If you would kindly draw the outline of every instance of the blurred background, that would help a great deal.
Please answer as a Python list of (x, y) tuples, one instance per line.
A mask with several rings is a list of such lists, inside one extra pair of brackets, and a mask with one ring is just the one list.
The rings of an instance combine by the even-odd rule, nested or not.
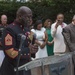
[(75, 13), (75, 0), (0, 0), (0, 17), (2, 14), (6, 14), (8, 18), (8, 23), (14, 22), (13, 21), (15, 18), (16, 13), (17, 9), (21, 6), (27, 6), (31, 8), (33, 12), (33, 20), (36, 20), (37, 18), (41, 18), (43, 21), (48, 18), (49, 18), (53, 21), (55, 21), (56, 15), (59, 13), (63, 13), (65, 16), (65, 21), (67, 24), (70, 23), (72, 18)]

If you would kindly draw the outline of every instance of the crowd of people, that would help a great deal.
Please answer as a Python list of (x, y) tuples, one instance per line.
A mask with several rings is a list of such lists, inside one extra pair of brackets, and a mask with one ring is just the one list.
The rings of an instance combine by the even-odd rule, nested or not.
[[(54, 24), (51, 19), (46, 19), (43, 24), (42, 20), (35, 20), (37, 21), (33, 22), (33, 25), (31, 25), (32, 23), (32, 13), (31, 9), (25, 6), (23, 6), (19, 8), (16, 14), (16, 18), (14, 22), (8, 25), (7, 22), (7, 17), (6, 15), (2, 15), (1, 17), (0, 32), (0, 38), (1, 36), (0, 41), (0, 64), (1, 70), (0, 68), (1, 75), (16, 75), (14, 71), (14, 67), (18, 66), (17, 65), (17, 63), (19, 67), (20, 66), (32, 60), (34, 60), (40, 58), (47, 57), (53, 55), (60, 55), (67, 52), (71, 52), (75, 51), (75, 34), (74, 36), (75, 28), (75, 16), (74, 16), (70, 25), (68, 25), (65, 23), (64, 22), (64, 14), (61, 14), (61, 13), (57, 15)], [(22, 35), (18, 35), (18, 34), (22, 34), (26, 36), (26, 37), (22, 45), (23, 45), (21, 54), (19, 53), (19, 49), (21, 41), (20, 42)], [(31, 74), (30, 70), (26, 72), (25, 71), (23, 72), (24, 71), (19, 72), (19, 75), (29, 75)], [(20, 54), (20, 59), (19, 64), (17, 62), (19, 54)]]

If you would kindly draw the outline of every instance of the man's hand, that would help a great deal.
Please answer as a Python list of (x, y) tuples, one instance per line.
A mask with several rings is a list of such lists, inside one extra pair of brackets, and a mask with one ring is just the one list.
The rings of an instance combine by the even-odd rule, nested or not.
[(36, 53), (38, 50), (38, 45), (36, 44), (32, 44), (34, 45), (30, 44), (29, 46), (31, 54), (34, 53)]

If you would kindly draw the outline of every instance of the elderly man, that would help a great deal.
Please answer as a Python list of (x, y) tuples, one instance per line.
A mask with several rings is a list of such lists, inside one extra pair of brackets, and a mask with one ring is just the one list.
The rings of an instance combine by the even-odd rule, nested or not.
[(7, 25), (7, 16), (6, 15), (2, 15), (1, 18), (1, 26), (2, 26), (6, 27)]
[[(74, 14), (72, 21), (72, 23), (71, 23), (63, 29), (63, 34), (65, 41), (66, 45), (66, 49), (70, 52), (74, 52), (75, 50), (75, 16)], [(73, 56), (74, 68), (75, 68), (75, 54), (73, 54)], [(75, 75), (75, 69), (74, 70), (74, 75)]]
[[(32, 46), (30, 38), (29, 35), (30, 37), (30, 32), (29, 28), (32, 22), (32, 13), (31, 9), (25, 6), (23, 6), (19, 8), (16, 14), (17, 14), (16, 17), (15, 21), (13, 23), (6, 27), (6, 28), (3, 33), (3, 37), (2, 42), (5, 54), (5, 56), (1, 69), (1, 75), (16, 75), (16, 72), (14, 72), (14, 68), (20, 66), (21, 66), (30, 61), (31, 59), (31, 55), (32, 53), (36, 53), (38, 49), (38, 47), (39, 46), (35, 45), (35, 42)], [(20, 71), (19, 74), (17, 72), (17, 75), (27, 75), (31, 75), (31, 72), (29, 71)], [(21, 43), (23, 43), (22, 45), (21, 47)], [(20, 58), (19, 60), (19, 56), (20, 54)], [(21, 51), (18, 50), (22, 49), (21, 50)], [(24, 36), (23, 38), (21, 37)]]
[(66, 23), (63, 22), (64, 18), (64, 15), (62, 14), (58, 14), (57, 17), (56, 21), (53, 25), (52, 23), (51, 30), (52, 37), (54, 38), (54, 55), (58, 55), (62, 54), (66, 51), (66, 47), (64, 41), (64, 39), (62, 33), (63, 28), (66, 26)]
[(63, 37), (64, 35), (66, 45), (68, 50), (71, 52), (75, 51), (75, 14), (72, 21), (72, 23), (71, 23), (63, 29)]
[(1, 19), (0, 30), (0, 49), (2, 49), (1, 44), (2, 35), (4, 28), (8, 25), (7, 22), (7, 16), (5, 15), (1, 15)]
[(1, 44), (1, 37), (4, 29), (7, 25), (7, 16), (5, 15), (1, 15), (1, 19), (0, 30), (0, 46)]
[(7, 26), (7, 16), (3, 14), (2, 16), (1, 14), (1, 18), (0, 31), (0, 67), (2, 63), (5, 55), (4, 54), (1, 41), (2, 40), (2, 36), (4, 28)]

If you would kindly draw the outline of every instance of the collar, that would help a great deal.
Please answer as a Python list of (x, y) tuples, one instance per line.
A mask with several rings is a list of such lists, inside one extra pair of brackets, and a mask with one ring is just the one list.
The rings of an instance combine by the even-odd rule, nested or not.
[(0, 24), (0, 26), (5, 27), (7, 27), (8, 24)]
[(17, 25), (21, 28), (22, 28), (23, 31), (24, 27), (21, 23), (16, 20), (14, 20), (13, 25)]

